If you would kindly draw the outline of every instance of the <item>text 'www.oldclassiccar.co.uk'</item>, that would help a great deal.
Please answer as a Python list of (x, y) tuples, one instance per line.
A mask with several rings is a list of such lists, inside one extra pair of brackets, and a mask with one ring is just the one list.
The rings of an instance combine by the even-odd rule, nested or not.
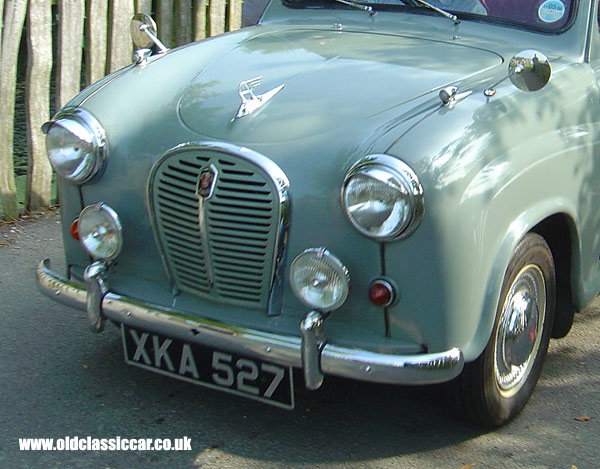
[(51, 438), (19, 438), (19, 449), (22, 451), (191, 451), (191, 439), (187, 437), (173, 439), (133, 438), (126, 438), (116, 437), (112, 438), (72, 437), (68, 437), (55, 439)]

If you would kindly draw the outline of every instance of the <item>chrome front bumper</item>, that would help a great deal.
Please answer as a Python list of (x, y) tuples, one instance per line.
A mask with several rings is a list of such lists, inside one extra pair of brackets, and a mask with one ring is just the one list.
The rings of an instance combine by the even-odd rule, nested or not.
[(86, 270), (86, 287), (61, 277), (50, 270), (50, 262), (46, 259), (39, 264), (36, 272), (38, 286), (43, 293), (57, 301), (75, 308), (88, 312), (92, 329), (98, 332), (103, 329), (98, 325), (106, 319), (135, 328), (151, 331), (192, 343), (200, 344), (235, 353), (244, 354), (282, 365), (303, 368), (306, 386), (310, 389), (317, 389), (321, 384), (325, 374), (366, 381), (393, 384), (426, 384), (448, 381), (455, 377), (463, 370), (464, 361), (462, 353), (457, 347), (445, 352), (413, 355), (395, 355), (338, 346), (326, 342), (323, 333), (323, 316), (314, 310), (306, 315), (300, 325), (301, 336), (281, 335), (233, 326), (207, 319), (193, 318), (161, 306), (152, 305), (107, 291), (102, 282), (102, 272)]

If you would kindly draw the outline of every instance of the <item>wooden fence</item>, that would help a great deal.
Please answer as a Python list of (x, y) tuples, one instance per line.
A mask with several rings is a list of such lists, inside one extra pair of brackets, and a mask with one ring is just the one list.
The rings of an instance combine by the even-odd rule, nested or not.
[[(57, 110), (80, 91), (82, 84), (86, 86), (130, 63), (133, 49), (129, 31), (129, 22), (135, 11), (150, 14), (157, 20), (159, 37), (168, 48), (240, 28), (242, 0), (0, 0), (0, 199), (6, 220), (17, 218), (19, 211), (14, 172), (15, 97), (19, 70), (24, 68), (20, 61), (26, 60), (25, 105), (26, 136), (28, 148), (27, 178), (24, 211), (34, 211), (50, 205), (52, 171), (46, 156), (44, 138), (40, 130), (41, 125), (49, 119), (51, 110)], [(24, 36), (27, 42), (26, 54), (21, 44)], [(50, 102), (51, 96), (55, 96), (55, 102)]]

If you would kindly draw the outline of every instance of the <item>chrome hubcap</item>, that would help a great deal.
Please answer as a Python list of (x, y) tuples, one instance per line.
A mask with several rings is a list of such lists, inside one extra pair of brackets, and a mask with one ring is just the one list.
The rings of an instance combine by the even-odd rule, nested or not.
[(496, 382), (501, 394), (508, 398), (516, 393), (527, 379), (539, 347), (546, 310), (546, 289), (543, 275), (539, 267), (531, 264), (524, 267), (516, 277), (508, 292), (503, 305), (496, 335), (495, 348), (494, 367)]

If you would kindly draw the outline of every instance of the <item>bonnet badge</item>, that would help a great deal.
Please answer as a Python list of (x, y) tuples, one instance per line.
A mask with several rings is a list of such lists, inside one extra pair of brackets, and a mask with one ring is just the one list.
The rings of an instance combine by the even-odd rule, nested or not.
[(275, 88), (260, 95), (255, 95), (253, 90), (261, 84), (262, 76), (248, 80), (242, 81), (239, 85), (238, 92), (242, 102), (239, 109), (232, 122), (236, 119), (249, 115), (261, 108), (263, 106), (280, 91), (284, 88), (284, 85), (280, 85)]
[(212, 165), (206, 167), (201, 170), (196, 189), (196, 193), (199, 198), (203, 199), (207, 199), (211, 197), (214, 191), (215, 183), (217, 176), (217, 169)]

